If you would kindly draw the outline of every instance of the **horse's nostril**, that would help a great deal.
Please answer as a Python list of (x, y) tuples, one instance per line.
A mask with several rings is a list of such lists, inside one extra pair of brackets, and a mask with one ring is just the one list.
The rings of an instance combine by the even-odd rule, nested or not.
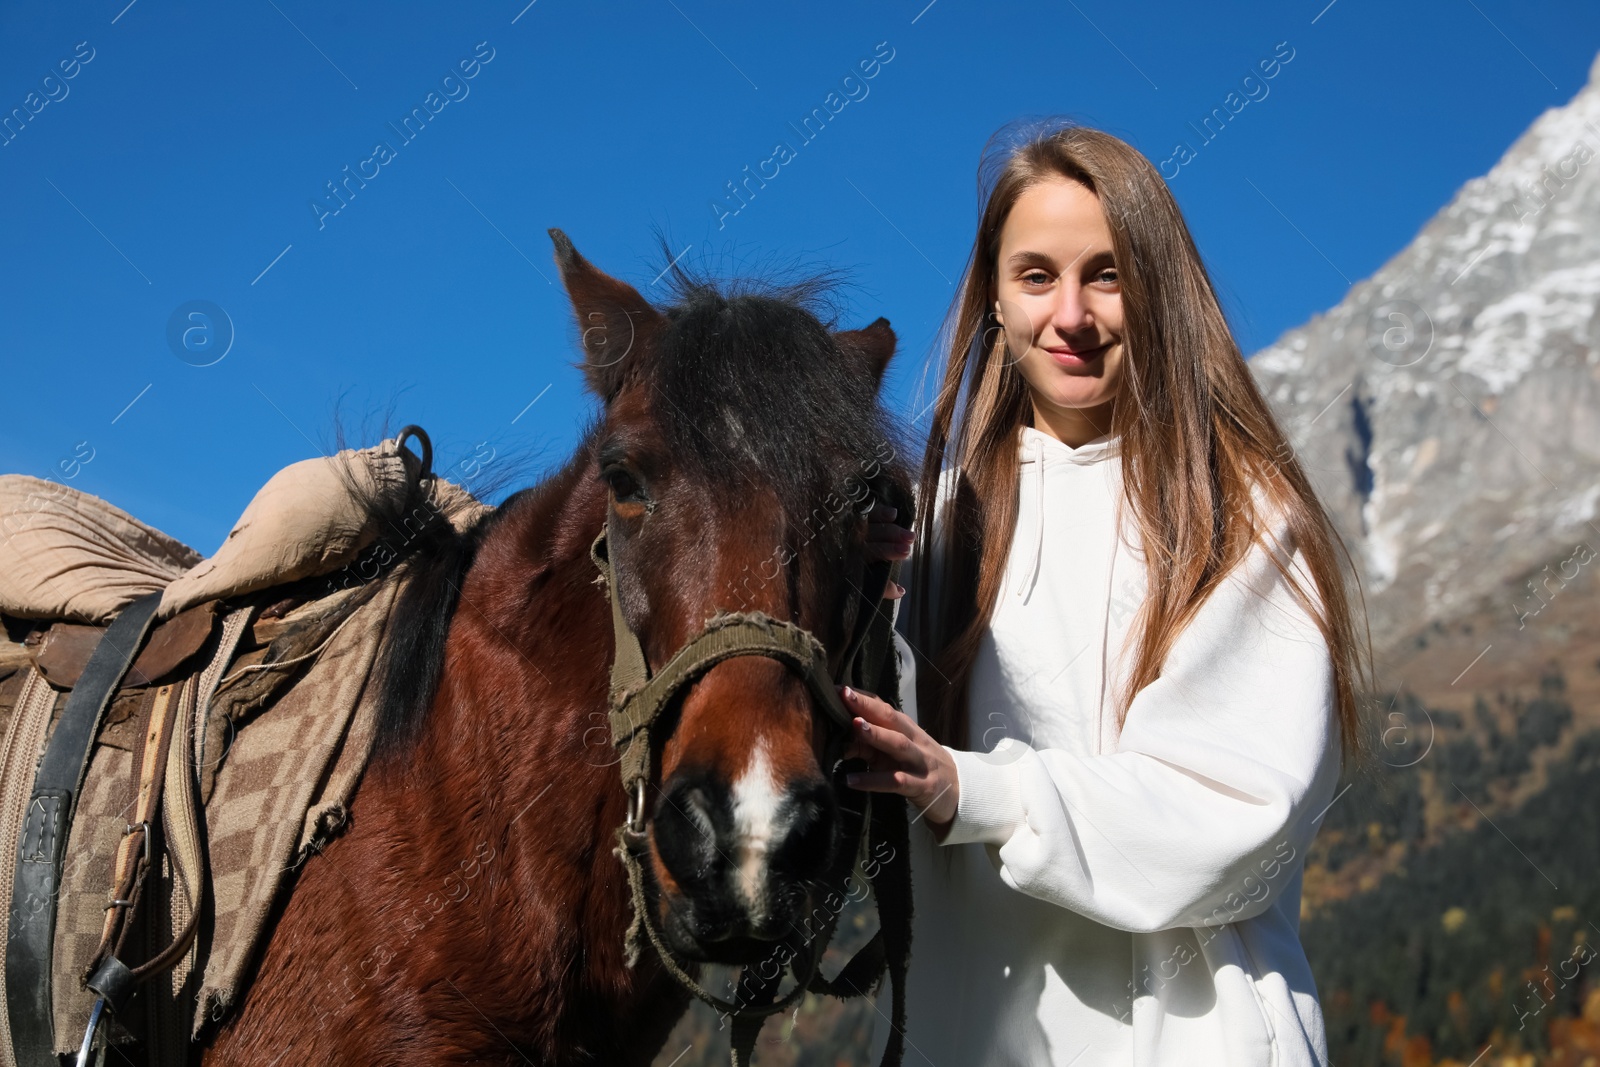
[(787, 832), (772, 856), (772, 865), (776, 873), (801, 878), (818, 873), (832, 862), (837, 828), (837, 809), (828, 788), (820, 783), (796, 790), (788, 802), (789, 816)]
[(691, 779), (669, 785), (655, 814), (655, 840), (663, 861), (676, 878), (687, 885), (702, 884), (716, 876), (722, 851), (719, 846), (719, 823), (727, 821), (713, 792), (718, 788), (714, 783), (703, 779)]
[(710, 774), (687, 775), (666, 785), (654, 818), (654, 840), (660, 859), (678, 885), (672, 905), (688, 944), (715, 948), (718, 957), (754, 958), (793, 931), (796, 917), (809, 908), (808, 899), (817, 879), (835, 863), (838, 810), (831, 789), (822, 779), (780, 781), (759, 755), (755, 767), (730, 785)]
[(710, 829), (710, 802), (703, 788), (696, 786), (691, 786), (677, 791), (674, 800), (695, 825)]

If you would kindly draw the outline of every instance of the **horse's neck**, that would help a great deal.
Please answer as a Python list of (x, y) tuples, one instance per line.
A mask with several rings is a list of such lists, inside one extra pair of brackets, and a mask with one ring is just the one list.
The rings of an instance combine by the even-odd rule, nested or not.
[[(609, 605), (594, 581), (596, 572), (588, 552), (604, 518), (605, 491), (584, 476), (588, 468), (576, 461), (540, 485), (508, 503), (509, 510), (485, 536), (462, 582), (460, 600), (452, 620), (438, 693), (421, 744), (432, 748), (431, 757), (451, 763), (450, 753), (467, 754), (493, 796), (506, 797), (508, 786), (541, 790), (551, 777), (537, 783), (527, 776), (530, 765), (558, 776), (569, 768), (561, 764), (539, 765), (570, 741), (559, 733), (562, 727), (598, 709), (604, 722), (610, 643)], [(515, 774), (520, 783), (495, 778), (501, 774)], [(597, 755), (588, 764), (607, 762)]]
[[(610, 848), (627, 809), (606, 718), (612, 636), (609, 605), (588, 552), (604, 518), (605, 496), (584, 469), (567, 469), (516, 501), (488, 532), (461, 587), (461, 600), (452, 622), (439, 690), (407, 776), (408, 788), (424, 787), (446, 797), (448, 807), (473, 814), (457, 842), (484, 842), (485, 867), (532, 893), (485, 893), (482, 907), (507, 911), (480, 916), (497, 933), (479, 970), (486, 1000), (503, 990), (524, 990), (525, 1008), (546, 1016), (577, 1011), (580, 1030), (595, 1009), (594, 990), (608, 990), (608, 1010), (666, 1016), (668, 1028), (683, 1004), (677, 990), (660, 983), (659, 968), (646, 965), (629, 971), (623, 963), (623, 937), (632, 913), (622, 869)], [(583, 958), (586, 996), (577, 997), (570, 981), (529, 982), (527, 960)]]

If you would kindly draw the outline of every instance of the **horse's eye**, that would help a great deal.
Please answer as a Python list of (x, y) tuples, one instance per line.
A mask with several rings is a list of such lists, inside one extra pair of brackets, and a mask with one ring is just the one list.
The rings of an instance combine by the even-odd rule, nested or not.
[(635, 478), (625, 470), (620, 468), (612, 468), (602, 473), (602, 478), (607, 482), (617, 502), (628, 502), (643, 503), (647, 499), (643, 488)]

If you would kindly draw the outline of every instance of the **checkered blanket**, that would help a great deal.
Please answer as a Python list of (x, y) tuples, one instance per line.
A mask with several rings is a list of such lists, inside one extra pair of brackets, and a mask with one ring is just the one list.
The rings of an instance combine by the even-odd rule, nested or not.
[[(300, 609), (316, 619), (291, 642), (248, 651), (229, 664), (232, 672), (189, 737), (179, 739), (200, 769), (214, 922), (208, 936), (173, 973), (166, 989), (175, 1000), (171, 1010), (188, 1015), (187, 1034), (196, 1037), (208, 1020), (222, 1020), (244, 992), (247, 970), (257, 955), (266, 917), (289, 874), (344, 825), (350, 800), (370, 752), (376, 713), (374, 666), (400, 581), (341, 592)], [(136, 787), (132, 750), (101, 743), (96, 746), (70, 837), (55, 936), (54, 982), (57, 1052), (75, 1051), (94, 998), (80, 983), (101, 936), (112, 861)], [(249, 670), (266, 662), (296, 658), (307, 643), (321, 648), (296, 668)], [(155, 911), (182, 905), (169, 877), (161, 879)], [(183, 923), (175, 916), (154, 939), (160, 941)]]

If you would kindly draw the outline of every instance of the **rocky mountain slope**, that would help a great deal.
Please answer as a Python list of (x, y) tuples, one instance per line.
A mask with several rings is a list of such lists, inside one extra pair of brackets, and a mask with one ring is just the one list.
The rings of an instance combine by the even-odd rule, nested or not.
[(1468, 182), (1408, 246), (1339, 303), (1255, 356), (1250, 364), (1351, 550), (1361, 576), (1377, 671), (1379, 765), (1331, 809), (1307, 861), (1301, 928), (1326, 1008), (1332, 1061), (1458, 1067), (1496, 1050), (1495, 1064), (1600, 1063), (1600, 987), (1591, 976), (1534, 997), (1546, 969), (1591, 956), (1597, 909), (1593, 813), (1600, 745), (1600, 255), (1600, 64), (1597, 58), (1587, 85), (1569, 103), (1542, 114), (1486, 175)]
[(1286, 334), (1250, 362), (1359, 562), (1379, 662), (1391, 676), (1432, 632), (1467, 614), (1482, 613), (1497, 628), (1519, 632), (1554, 598), (1599, 586), (1592, 574), (1600, 542), (1595, 513), (1600, 502), (1600, 65), (1598, 58), (1588, 84), (1567, 105), (1546, 111), (1485, 176), (1469, 181), (1404, 249), (1336, 307)]

